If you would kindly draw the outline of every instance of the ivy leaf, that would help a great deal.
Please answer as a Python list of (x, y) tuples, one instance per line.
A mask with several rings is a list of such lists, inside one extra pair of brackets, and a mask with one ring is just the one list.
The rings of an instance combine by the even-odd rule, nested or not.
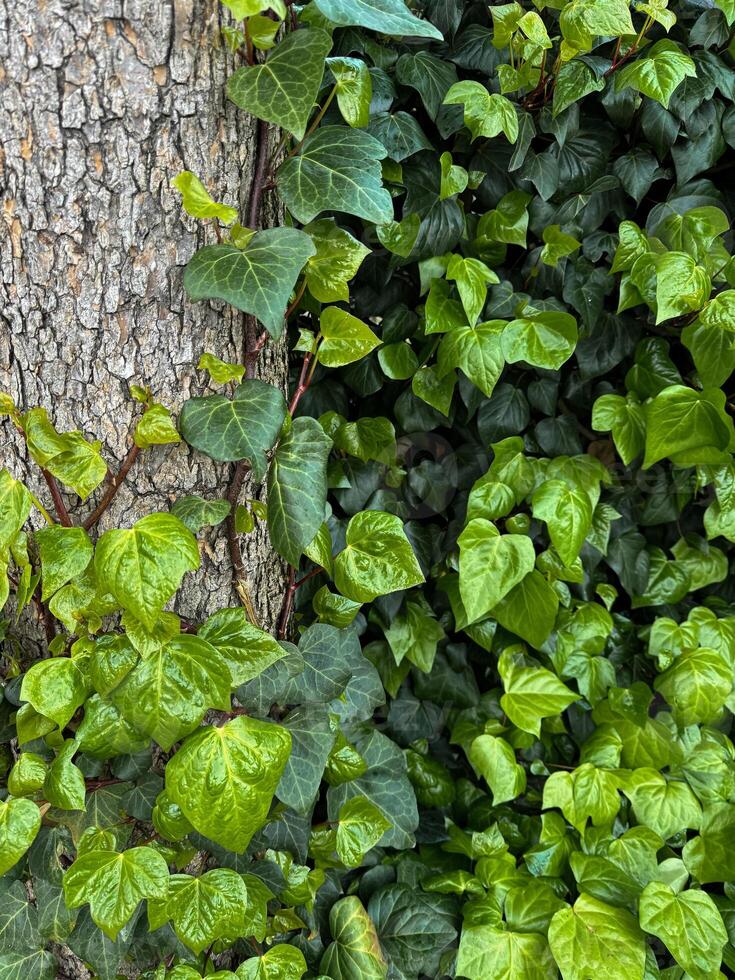
[(332, 442), (316, 419), (301, 417), (295, 419), (279, 443), (269, 470), (267, 502), (270, 539), (276, 551), (292, 565), (297, 566), (304, 549), (310, 544), (324, 520), (327, 488), (327, 462)]
[(145, 412), (136, 425), (134, 436), (135, 445), (142, 449), (146, 449), (152, 446), (174, 444), (180, 442), (180, 437), (173, 422), (170, 411), (163, 404), (153, 403)]
[(502, 696), (500, 703), (503, 710), (514, 724), (522, 730), (539, 736), (541, 719), (559, 714), (580, 697), (568, 688), (550, 671), (540, 667), (526, 666), (519, 661), (510, 650), (505, 650), (498, 661), (498, 671), (502, 679), (505, 692)]
[(534, 568), (535, 554), (531, 539), (523, 535), (509, 534), (500, 535), (493, 523), (483, 518), (475, 518), (468, 523), (458, 540), (460, 550), (459, 571), (460, 594), (469, 622), (473, 623), (481, 619)]
[(558, 370), (569, 358), (573, 353), (578, 337), (576, 320), (569, 314), (552, 311), (536, 313), (530, 313), (509, 322), (502, 333), (501, 342), (504, 357), (510, 363), (524, 361), (536, 367)]
[(613, 907), (591, 896), (582, 894), (572, 907), (559, 910), (552, 919), (549, 928), (549, 944), (555, 960), (566, 980), (583, 980), (591, 976), (624, 975), (632, 980), (644, 980), (646, 949), (645, 939), (634, 917), (626, 910)]
[(515, 143), (518, 138), (519, 126), (515, 107), (508, 99), (501, 95), (488, 93), (487, 89), (481, 83), (473, 81), (461, 81), (451, 86), (444, 99), (444, 105), (464, 105), (464, 123), (470, 130), (474, 140), (480, 137), (493, 138), (503, 132), (510, 143)]
[(340, 367), (361, 359), (382, 342), (365, 323), (338, 307), (330, 306), (323, 310), (320, 319), (320, 329), (323, 339), (317, 353), (317, 360), (327, 367)]
[(86, 531), (82, 528), (69, 528), (58, 525), (53, 525), (36, 531), (34, 535), (40, 553), (42, 576), (42, 600), (45, 601), (65, 584), (83, 573), (91, 561), (93, 553), (93, 546)]
[(212, 646), (226, 663), (232, 679), (232, 687), (238, 687), (258, 676), (269, 667), (286, 656), (286, 649), (269, 633), (255, 626), (248, 621), (245, 611), (242, 607), (219, 610), (207, 619), (198, 631), (198, 637)]
[(581, 247), (581, 243), (572, 236), (562, 232), (559, 225), (548, 225), (542, 233), (544, 244), (540, 254), (540, 261), (552, 267), (556, 267), (560, 259), (572, 254)]
[(546, 580), (541, 573), (534, 569), (519, 582), (492, 610), (492, 616), (501, 626), (525, 640), (539, 650), (554, 628), (559, 605), (559, 598), (553, 587)]
[(686, 77), (696, 77), (697, 73), (693, 60), (673, 41), (662, 39), (654, 44), (641, 56), (631, 63), (622, 67), (616, 74), (615, 81), (616, 90), (621, 91), (629, 87), (655, 100), (667, 109), (672, 95)]
[(323, 126), (307, 138), (297, 154), (287, 159), (279, 168), (277, 180), (280, 193), (286, 205), (299, 222), (308, 223), (324, 210), (338, 210), (377, 223), (389, 221), (393, 218), (393, 204), (389, 193), (383, 186), (379, 161), (388, 154), (379, 141), (366, 132), (339, 126)]
[(133, 727), (151, 737), (167, 752), (172, 745), (199, 725), (208, 708), (230, 709), (230, 690), (232, 682), (227, 664), (214, 647), (199, 636), (181, 634), (140, 661), (111, 694), (111, 699), (122, 715)]
[(366, 853), (380, 841), (386, 831), (390, 829), (391, 824), (379, 808), (365, 797), (354, 796), (339, 809), (339, 820), (336, 832), (336, 848), (340, 859), (347, 868), (360, 866)]
[(707, 387), (718, 387), (725, 383), (735, 370), (735, 290), (727, 290), (714, 297), (705, 307), (694, 322), (685, 327), (682, 333), (682, 341), (692, 355), (698, 373), (703, 384)]
[(387, 513), (376, 511), (365, 511), (351, 518), (346, 530), (345, 547), (336, 557), (334, 579), (337, 589), (346, 597), (358, 602), (370, 602), (378, 596), (409, 588), (425, 580), (399, 518)]
[(396, 77), (399, 83), (415, 89), (419, 94), (426, 110), (431, 118), (435, 120), (441, 108), (446, 93), (458, 79), (456, 69), (453, 64), (427, 51), (419, 51), (414, 54), (403, 54), (396, 63)]
[(555, 772), (551, 774), (544, 785), (543, 808), (558, 807), (567, 819), (580, 833), (584, 832), (587, 821), (591, 819), (593, 826), (608, 826), (612, 824), (620, 808), (619, 782), (614, 773), (596, 767), (587, 761), (571, 772)]
[(184, 404), (180, 418), (180, 429), (185, 440), (192, 446), (218, 461), (249, 460), (256, 480), (263, 480), (267, 463), (265, 454), (275, 444), (285, 419), (286, 407), (282, 392), (274, 386), (257, 379), (247, 379), (237, 387), (232, 400), (217, 394), (190, 399)]
[(209, 245), (199, 249), (188, 263), (184, 277), (184, 284), (189, 297), (194, 301), (206, 299), (220, 299), (259, 319), (274, 339), (280, 338), (283, 328), (285, 311), (298, 276), (307, 261), (314, 253), (314, 247), (308, 236), (302, 231), (292, 228), (275, 228), (255, 233), (243, 249), (225, 244)]
[(366, 256), (371, 251), (347, 231), (336, 224), (333, 218), (325, 218), (316, 220), (305, 226), (304, 230), (310, 237), (315, 248), (314, 254), (309, 258), (304, 271), (307, 285), (311, 294), (322, 303), (345, 301), (349, 299), (348, 283), (356, 274)]
[(33, 408), (22, 417), (22, 422), (27, 448), (34, 461), (75, 492), (83, 501), (100, 484), (107, 474), (107, 465), (100, 454), (101, 442), (87, 442), (79, 431), (59, 433), (49, 419), (46, 410), (42, 408)]
[(635, 34), (627, 0), (575, 0), (564, 7), (559, 23), (564, 40), (573, 50), (588, 51), (592, 49), (595, 37), (619, 37)]
[(287, 34), (269, 54), (264, 64), (239, 68), (227, 81), (227, 96), (239, 106), (258, 117), (290, 132), (299, 140), (303, 138), (322, 78), (325, 59), (332, 45), (332, 39), (326, 31), (314, 28)]
[(469, 258), (464, 258), (458, 255), (454, 255), (450, 258), (446, 273), (447, 280), (456, 281), (458, 290), (463, 307), (470, 325), (475, 324), (485, 304), (487, 292), (487, 284), (500, 282), (497, 275), (484, 263), (477, 259)]
[(62, 730), (68, 723), (80, 705), (84, 702), (87, 692), (84, 676), (75, 663), (70, 658), (55, 658), (34, 662), (23, 677), (20, 694), (21, 700), (29, 702), (38, 713), (51, 720)]
[(21, 953), (43, 945), (38, 926), (38, 912), (30, 901), (22, 881), (0, 880), (0, 946), (5, 950), (17, 951)]
[(321, 973), (329, 976), (347, 979), (358, 977), (362, 980), (386, 980), (387, 969), (374, 926), (365, 909), (357, 896), (348, 896), (337, 901), (330, 910), (329, 919), (330, 933), (334, 941), (328, 946), (321, 959), (319, 967)]
[(200, 219), (216, 218), (227, 226), (237, 219), (238, 212), (236, 208), (215, 202), (197, 176), (189, 171), (182, 171), (172, 181), (172, 185), (178, 189), (182, 195), (182, 205), (187, 214)]
[(633, 771), (622, 784), (623, 793), (630, 799), (637, 821), (641, 824), (648, 827), (665, 840), (686, 829), (699, 829), (702, 817), (701, 808), (693, 792), (686, 783), (669, 780), (662, 774), (651, 768), (640, 768)]
[(58, 975), (58, 961), (52, 953), (42, 949), (36, 949), (31, 952), (24, 950), (0, 952), (0, 974), (7, 980), (54, 980)]
[(597, 77), (591, 68), (581, 60), (575, 58), (562, 66), (557, 77), (553, 97), (553, 116), (557, 117), (571, 105), (580, 100), (590, 93), (603, 91), (605, 87), (605, 80)]
[(232, 851), (242, 853), (247, 847), (253, 835), (266, 821), (272, 798), (287, 761), (291, 744), (290, 733), (280, 726), (239, 715), (221, 727), (208, 727), (189, 737), (166, 766), (166, 791), (192, 825), (202, 834)]
[(218, 939), (231, 940), (244, 934), (247, 893), (245, 882), (240, 874), (227, 868), (215, 868), (197, 877), (184, 874), (175, 874), (170, 877), (168, 894), (164, 899), (149, 898), (148, 907), (149, 926), (151, 930), (158, 929), (170, 919), (179, 939), (197, 955)]
[(493, 807), (512, 800), (524, 792), (526, 785), (526, 773), (523, 767), (517, 764), (514, 750), (506, 740), (490, 735), (481, 735), (473, 740), (468, 752), (469, 759), (473, 766), (485, 779), (493, 794)]
[(432, 145), (414, 117), (407, 112), (399, 112), (392, 114), (385, 112), (376, 114), (371, 117), (368, 132), (381, 143), (390, 159), (399, 163), (424, 149), (431, 149)]
[(300, 980), (308, 968), (302, 952), (295, 946), (280, 944), (268, 949), (262, 956), (250, 958), (239, 965), (235, 975), (240, 980)]
[(315, 5), (326, 18), (338, 26), (359, 26), (385, 34), (400, 36), (442, 39), (441, 33), (428, 21), (419, 19), (410, 12), (402, 0), (315, 0)]
[(320, 704), (305, 704), (294, 709), (283, 720), (282, 724), (291, 734), (291, 752), (276, 791), (278, 798), (298, 813), (309, 814), (317, 796), (328, 757), (336, 738), (331, 729), (327, 706)]
[(512, 932), (489, 924), (477, 925), (463, 926), (457, 960), (457, 975), (473, 980), (486, 980), (490, 977), (501, 977), (505, 980), (552, 980), (557, 974), (556, 967), (545, 938), (537, 933)]
[(718, 462), (730, 444), (732, 427), (724, 412), (725, 396), (719, 389), (706, 389), (700, 392), (682, 385), (671, 385), (660, 392), (646, 408), (646, 441), (643, 467), (648, 468), (668, 456), (678, 465), (694, 465), (700, 463)]
[(32, 505), (30, 493), (21, 481), (14, 480), (8, 470), (3, 468), (0, 472), (0, 551), (6, 550), (18, 533), (29, 516)]
[(683, 727), (700, 723), (709, 723), (717, 720), (732, 689), (732, 670), (729, 659), (714, 650), (701, 648), (684, 652), (666, 671), (657, 677), (654, 686), (666, 699), (671, 706), (676, 723)]
[(0, 801), (0, 875), (4, 874), (15, 865), (30, 847), (36, 837), (41, 826), (41, 818), (38, 806), (32, 800), (12, 798), (5, 801)]
[(708, 976), (717, 972), (721, 966), (723, 946), (728, 942), (728, 935), (717, 907), (708, 893), (692, 889), (677, 894), (667, 883), (652, 880), (644, 889), (640, 898), (640, 924), (645, 931), (654, 935), (664, 943), (681, 967), (693, 977)]
[(72, 763), (72, 758), (79, 747), (75, 740), (66, 740), (55, 760), (50, 764), (44, 783), (43, 789), (46, 800), (54, 806), (66, 810), (85, 810), (86, 787), (84, 776), (80, 769)]
[(194, 534), (198, 533), (203, 527), (213, 527), (222, 523), (230, 512), (231, 506), (227, 500), (206, 500), (196, 494), (177, 498), (171, 509), (171, 513), (176, 517)]
[(63, 877), (64, 896), (68, 907), (76, 908), (89, 902), (92, 919), (107, 937), (114, 941), (120, 931), (131, 917), (139, 902), (144, 899), (165, 899), (168, 893), (169, 872), (164, 858), (151, 847), (142, 846), (132, 848), (122, 853), (106, 850), (90, 850), (78, 857)]
[(533, 495), (533, 516), (546, 522), (552, 542), (564, 564), (570, 566), (575, 561), (592, 526), (593, 508), (589, 495), (584, 490), (572, 487), (562, 479), (554, 479), (543, 482)]
[(366, 63), (360, 59), (344, 57), (333, 57), (326, 60), (335, 80), (337, 103), (344, 120), (353, 128), (365, 128), (369, 121), (369, 110), (372, 97), (372, 79)]
[(597, 431), (611, 431), (615, 446), (624, 464), (628, 465), (643, 452), (645, 441), (645, 412), (635, 395), (629, 394), (624, 399), (621, 395), (610, 394), (600, 396), (594, 403), (592, 414), (592, 427)]
[(104, 533), (97, 543), (94, 566), (99, 587), (113, 595), (122, 608), (133, 614), (148, 630), (152, 630), (164, 605), (177, 590), (185, 573), (199, 567), (199, 553), (195, 538), (179, 519), (169, 514), (152, 514), (140, 519), (130, 530), (112, 529)]

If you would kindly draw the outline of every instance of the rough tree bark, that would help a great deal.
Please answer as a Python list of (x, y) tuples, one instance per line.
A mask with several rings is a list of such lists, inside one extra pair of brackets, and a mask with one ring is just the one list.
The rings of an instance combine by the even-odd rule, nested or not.
[[(233, 65), (219, 34), (224, 8), (215, 0), (0, 0), (0, 184), (3, 220), (0, 224), (0, 388), (10, 392), (21, 409), (44, 405), (59, 430), (80, 429), (89, 438), (102, 438), (112, 472), (128, 450), (137, 409), (129, 394), (129, 384), (150, 385), (155, 397), (174, 409), (203, 386), (194, 366), (205, 349), (229, 361), (242, 358), (243, 317), (234, 309), (187, 302), (182, 285), (183, 268), (197, 247), (215, 234), (182, 215), (179, 196), (169, 182), (182, 168), (196, 172), (218, 199), (246, 207), (257, 139), (254, 121), (226, 101), (223, 84)], [(126, 526), (184, 494), (223, 497), (230, 471), (180, 447), (162, 447), (144, 452), (99, 527)], [(202, 570), (186, 581), (176, 605), (182, 615), (197, 621), (215, 607), (238, 603), (230, 585), (230, 564), (222, 527), (205, 540)], [(241, 541), (260, 621), (268, 627), (276, 621), (284, 589), (283, 569), (261, 528)], [(11, 426), (0, 432), (0, 461), (48, 501), (48, 493)], [(281, 386), (286, 382), (285, 346), (269, 343), (260, 357), (256, 374)], [(89, 513), (105, 486), (86, 504), (66, 498), (76, 521)], [(257, 495), (246, 481), (242, 496)]]

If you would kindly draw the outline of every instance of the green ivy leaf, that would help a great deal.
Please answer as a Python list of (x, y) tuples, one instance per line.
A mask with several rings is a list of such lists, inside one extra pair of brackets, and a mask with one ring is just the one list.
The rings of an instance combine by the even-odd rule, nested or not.
[(346, 530), (345, 547), (335, 558), (334, 582), (337, 588), (346, 597), (358, 602), (370, 602), (378, 596), (415, 586), (425, 580), (399, 518), (386, 512), (368, 511), (357, 514), (350, 520)]
[(325, 126), (318, 129), (304, 141), (297, 154), (287, 159), (279, 169), (277, 178), (280, 195), (295, 218), (303, 223), (311, 222), (323, 210), (338, 210), (377, 223), (389, 221), (393, 218), (393, 204), (389, 193), (382, 185), (382, 177), (379, 161), (388, 154), (379, 141), (364, 131), (338, 126)]
[(11, 799), (0, 802), (0, 875), (4, 874), (15, 865), (28, 850), (36, 837), (41, 826), (41, 817), (38, 806), (29, 799)]
[(588, 895), (580, 895), (573, 907), (559, 910), (552, 919), (549, 928), (549, 944), (554, 957), (566, 980), (583, 980), (590, 976), (624, 975), (632, 980), (644, 980), (646, 949), (644, 937), (634, 917), (627, 910), (613, 907)]
[(239, 715), (221, 727), (205, 728), (187, 739), (166, 766), (166, 791), (192, 825), (201, 833), (230, 850), (240, 853), (246, 849), (254, 833), (265, 823), (272, 798), (288, 758), (291, 742), (290, 733), (280, 726)]
[(463, 927), (457, 960), (457, 975), (473, 980), (487, 980), (491, 977), (503, 978), (503, 980), (552, 980), (558, 973), (545, 938), (537, 933), (515, 932), (498, 928), (491, 924), (475, 925), (470, 924)]
[(169, 514), (151, 514), (141, 519), (129, 530), (113, 529), (104, 533), (97, 543), (94, 566), (99, 586), (114, 596), (122, 608), (133, 614), (148, 630), (152, 630), (164, 605), (177, 590), (185, 573), (199, 567), (199, 553), (195, 538), (179, 519)]
[(473, 81), (461, 81), (451, 86), (444, 99), (444, 105), (464, 105), (464, 124), (470, 129), (473, 139), (481, 137), (490, 138), (497, 137), (502, 131), (510, 143), (515, 143), (519, 134), (519, 126), (515, 106), (508, 99), (501, 95), (489, 93), (483, 84)]
[(343, 118), (348, 125), (354, 128), (365, 128), (369, 121), (369, 110), (372, 97), (372, 80), (366, 63), (360, 59), (344, 57), (327, 58), (327, 64), (335, 79), (337, 103)]
[(550, 311), (549, 312), (529, 313), (511, 321), (502, 333), (501, 342), (504, 357), (510, 363), (525, 361), (534, 366), (557, 370), (571, 357), (577, 342), (577, 325), (574, 317), (569, 314)]
[(281, 430), (286, 414), (286, 406), (282, 392), (274, 386), (257, 379), (247, 379), (238, 386), (231, 400), (219, 394), (189, 399), (183, 406), (180, 419), (180, 428), (183, 437), (190, 445), (218, 461), (233, 461), (247, 459), (251, 464), (255, 478), (262, 481), (267, 464), (265, 453), (272, 448)]
[(337, 901), (330, 910), (329, 919), (330, 930), (333, 940), (322, 956), (319, 969), (328, 976), (344, 980), (386, 980), (387, 968), (374, 926), (358, 896), (348, 896)]
[(28, 450), (35, 462), (84, 499), (100, 484), (107, 474), (107, 465), (100, 454), (101, 442), (87, 442), (79, 431), (59, 433), (49, 419), (46, 410), (42, 408), (33, 408), (21, 418)]
[(190, 298), (194, 301), (205, 299), (221, 299), (258, 318), (276, 340), (281, 336), (286, 308), (297, 278), (305, 263), (314, 253), (314, 246), (306, 233), (292, 228), (274, 228), (254, 234), (243, 249), (224, 244), (207, 246), (197, 251), (187, 266), (183, 282)]
[(174, 444), (180, 442), (180, 437), (173, 422), (170, 411), (164, 405), (155, 403), (149, 407), (136, 425), (134, 436), (134, 442), (140, 449), (146, 449), (156, 445)]
[(326, 31), (314, 28), (287, 34), (269, 54), (264, 64), (240, 68), (228, 79), (227, 92), (230, 99), (243, 109), (290, 132), (299, 140), (303, 138), (322, 78), (325, 59), (332, 45), (332, 39)]
[(533, 516), (546, 522), (552, 542), (564, 564), (570, 566), (578, 556), (592, 525), (593, 506), (587, 491), (571, 486), (561, 478), (544, 481), (532, 496)]
[(683, 466), (720, 461), (731, 442), (732, 422), (728, 420), (724, 410), (725, 396), (719, 389), (706, 389), (700, 392), (682, 385), (671, 385), (660, 392), (646, 407), (646, 440), (643, 467), (648, 468), (668, 456), (675, 464)]
[(544, 668), (525, 665), (508, 649), (501, 656), (498, 663), (498, 671), (502, 679), (505, 692), (500, 699), (501, 706), (512, 722), (522, 730), (539, 736), (541, 719), (558, 714), (579, 698), (552, 673)]
[(297, 566), (304, 549), (310, 544), (323, 522), (327, 488), (327, 461), (332, 443), (318, 422), (311, 418), (296, 418), (282, 438), (274, 455), (268, 475), (268, 524), (271, 541), (276, 551), (292, 565)]
[(284, 944), (275, 946), (268, 950), (261, 956), (251, 958), (245, 961), (237, 968), (236, 977), (240, 980), (301, 980), (308, 967), (303, 954), (298, 948)]
[(641, 56), (631, 63), (622, 67), (616, 74), (615, 81), (616, 90), (621, 91), (629, 87), (655, 100), (667, 109), (672, 95), (686, 77), (696, 77), (697, 73), (693, 60), (673, 41), (662, 39), (654, 44)]
[(250, 623), (243, 607), (221, 609), (207, 619), (198, 631), (198, 637), (211, 645), (225, 662), (231, 676), (233, 687), (238, 687), (258, 676), (269, 667), (286, 656), (286, 649), (269, 633)]
[(92, 559), (93, 546), (86, 531), (82, 528), (69, 528), (58, 525), (53, 525), (36, 531), (34, 537), (38, 547), (41, 561), (42, 581), (42, 600), (45, 601), (65, 584), (83, 573)]
[(230, 513), (231, 507), (227, 500), (206, 500), (197, 495), (191, 495), (178, 498), (171, 508), (171, 513), (176, 517), (194, 534), (198, 533), (203, 527), (215, 527), (222, 523)]
[(187, 214), (200, 219), (216, 218), (224, 224), (229, 225), (238, 218), (238, 209), (215, 202), (197, 176), (189, 171), (182, 171), (172, 181), (172, 185), (178, 189), (182, 195), (182, 205)]
[(199, 725), (208, 708), (230, 709), (230, 690), (232, 681), (227, 664), (214, 647), (199, 636), (182, 634), (141, 660), (138, 664), (112, 692), (111, 699), (122, 715), (135, 729), (153, 738), (165, 751)]
[(459, 586), (463, 605), (470, 623), (479, 621), (524, 578), (534, 568), (535, 554), (531, 539), (523, 535), (500, 534), (493, 523), (483, 518), (475, 518), (468, 523), (458, 540), (460, 550), (459, 571)]
[(365, 323), (338, 307), (330, 306), (323, 310), (320, 319), (320, 329), (323, 339), (318, 349), (317, 360), (327, 367), (341, 367), (360, 359), (381, 344), (380, 340)]
[(322, 218), (314, 221), (305, 226), (304, 231), (310, 236), (316, 252), (308, 259), (304, 272), (308, 288), (313, 297), (323, 303), (349, 300), (348, 283), (356, 274), (366, 256), (370, 254), (370, 250), (344, 229), (338, 226), (333, 218)]
[(692, 889), (677, 894), (667, 883), (652, 880), (643, 890), (640, 900), (640, 924), (645, 931), (654, 935), (664, 943), (682, 968), (691, 976), (708, 976), (718, 971), (722, 960), (722, 950), (729, 937), (717, 907), (712, 899), (706, 892)]
[(89, 903), (92, 919), (108, 938), (114, 941), (120, 931), (130, 919), (139, 902), (144, 899), (164, 899), (168, 894), (169, 872), (164, 858), (150, 846), (133, 847), (123, 853), (107, 850), (90, 850), (78, 857), (62, 878), (66, 904), (72, 909)]
[(24, 676), (20, 692), (21, 700), (29, 702), (38, 713), (48, 718), (62, 730), (68, 723), (80, 705), (84, 702), (87, 692), (84, 676), (75, 663), (69, 657), (43, 660), (33, 663)]
[(435, 38), (441, 40), (442, 34), (428, 21), (419, 19), (410, 12), (402, 0), (344, 0), (315, 0), (315, 4), (321, 13), (333, 23), (339, 26), (359, 26), (386, 34), (398, 36)]
[(170, 920), (179, 939), (197, 955), (218, 939), (231, 940), (244, 935), (246, 927), (245, 914), (247, 898), (246, 886), (241, 875), (227, 868), (214, 868), (195, 878), (187, 874), (175, 874), (170, 877), (168, 895), (163, 898), (149, 898), (148, 905), (149, 926), (153, 931)]
[(512, 800), (524, 792), (526, 785), (526, 773), (523, 767), (517, 764), (514, 750), (506, 740), (490, 735), (479, 735), (471, 744), (468, 753), (469, 759), (476, 771), (485, 778), (493, 794), (493, 807)]
[(86, 789), (84, 776), (80, 769), (72, 763), (72, 759), (80, 746), (73, 740), (66, 740), (55, 760), (50, 765), (45, 779), (43, 789), (46, 800), (55, 807), (66, 810), (85, 810)]

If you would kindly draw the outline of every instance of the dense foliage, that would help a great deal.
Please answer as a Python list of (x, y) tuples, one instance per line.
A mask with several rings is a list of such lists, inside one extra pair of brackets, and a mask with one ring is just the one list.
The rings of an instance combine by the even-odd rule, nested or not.
[[(191, 301), (224, 300), (248, 314), (248, 348), (239, 366), (202, 353), (214, 393), (186, 402), (177, 424), (145, 387), (130, 392), (143, 405), (132, 454), (183, 438), (194, 451), (252, 468), (268, 504), (212, 487), (211, 499), (182, 497), (166, 512), (91, 539), (100, 505), (83, 526), (69, 517), (58, 483), (85, 500), (108, 472), (98, 444), (55, 430), (44, 409), (1, 402), (49, 482), (57, 518), (6, 470), (0, 474), (0, 559), (8, 566), (17, 609), (34, 602), (47, 625), (48, 655), (35, 660), (7, 634), (2, 724), (7, 789), (0, 816), (0, 978), (51, 979), (62, 943), (107, 980), (120, 970), (163, 978), (394, 980), (454, 976), (478, 980), (713, 978), (735, 969), (735, 674), (735, 597), (729, 575), (735, 537), (735, 435), (730, 378), (735, 367), (735, 264), (730, 258), (735, 99), (733, 0), (557, 0), (491, 5), (465, 0), (430, 0), (409, 10), (401, 0), (312, 0), (299, 9), (277, 0), (223, 0), (233, 16), (223, 39), (242, 61), (228, 82), (229, 99), (284, 136), (255, 179), (249, 217), (209, 197), (206, 173), (176, 178), (188, 214), (217, 223), (219, 243), (200, 248), (185, 272)], [(233, 545), (262, 520), (291, 571), (278, 638), (256, 624), (244, 570), (234, 568), (242, 604), (194, 625), (166, 610), (185, 574), (199, 566), (199, 544), (227, 519)], [(291, 398), (253, 376), (254, 352), (282, 334), (287, 309), (293, 369)], [(287, 227), (258, 231), (258, 199), (273, 182), (287, 210)], [(35, 507), (49, 524), (31, 533), (25, 522)]]

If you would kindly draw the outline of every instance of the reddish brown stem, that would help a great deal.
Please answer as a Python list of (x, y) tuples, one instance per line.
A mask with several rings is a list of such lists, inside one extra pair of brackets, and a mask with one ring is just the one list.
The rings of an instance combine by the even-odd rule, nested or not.
[(54, 476), (46, 469), (42, 467), (42, 473), (47, 484), (52, 497), (56, 514), (60, 524), (66, 527), (72, 527), (73, 523), (64, 502), (57, 482)]
[(110, 480), (106, 491), (94, 510), (83, 523), (83, 527), (88, 530), (96, 524), (107, 509), (114, 498), (132, 466), (140, 453), (140, 449), (137, 445), (133, 444), (123, 461), (117, 473)]
[(302, 367), (296, 389), (291, 399), (289, 406), (289, 411), (292, 416), (301, 398), (308, 388), (311, 382), (313, 375), (313, 371), (309, 371), (314, 356), (312, 352), (307, 352), (304, 356)]
[(296, 569), (290, 566), (287, 590), (285, 595), (278, 626), (278, 639), (283, 640), (286, 636), (295, 592), (297, 587), (295, 579)]

